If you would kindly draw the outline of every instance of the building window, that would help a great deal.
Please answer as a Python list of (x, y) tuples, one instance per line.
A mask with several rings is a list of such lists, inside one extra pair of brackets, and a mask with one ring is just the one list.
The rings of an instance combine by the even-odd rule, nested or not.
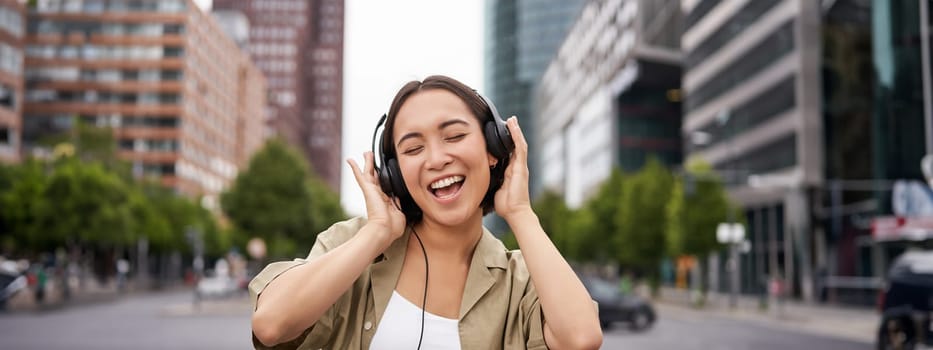
[(695, 24), (705, 17), (707, 13), (718, 5), (722, 0), (703, 0), (694, 6), (694, 7), (686, 17), (684, 27), (685, 31), (691, 28)]
[(1, 83), (0, 84), (0, 107), (4, 107), (8, 109), (15, 110), (16, 97), (15, 91), (11, 86)]
[(786, 136), (780, 138), (776, 140), (749, 150), (738, 157), (717, 165), (716, 168), (720, 170), (733, 169), (738, 169), (751, 174), (763, 174), (789, 168), (797, 164), (797, 133), (791, 133)]
[(23, 57), (22, 52), (18, 49), (8, 45), (0, 43), (0, 69), (16, 76), (21, 76), (23, 69)]
[(738, 36), (756, 23), (763, 14), (780, 2), (779, 0), (758, 0), (749, 2), (737, 12), (734, 16), (724, 23), (714, 32), (687, 54), (686, 61), (686, 68), (691, 69), (711, 55), (719, 50), (726, 44)]
[(23, 36), (23, 20), (21, 15), (17, 12), (9, 8), (0, 5), (0, 28), (8, 32), (18, 39)]
[(179, 47), (165, 47), (164, 50), (163, 57), (181, 57), (184, 53), (184, 52), (183, 48)]
[(712, 141), (704, 145), (689, 145), (694, 150), (701, 150), (714, 145), (727, 138), (739, 135), (789, 111), (795, 107), (796, 103), (795, 88), (797, 82), (793, 74), (748, 100), (731, 111), (731, 116), (725, 125), (721, 125), (716, 120), (699, 130), (711, 136)]
[(730, 66), (720, 72), (708, 81), (699, 86), (695, 91), (689, 93), (686, 100), (687, 110), (693, 111), (710, 101), (716, 98), (752, 77), (793, 50), (795, 45), (794, 32), (794, 20), (787, 22), (765, 39), (745, 52), (742, 56), (735, 59)]
[(148, 175), (162, 176), (163, 175), (175, 175), (175, 164), (144, 164), (143, 168), (143, 172)]

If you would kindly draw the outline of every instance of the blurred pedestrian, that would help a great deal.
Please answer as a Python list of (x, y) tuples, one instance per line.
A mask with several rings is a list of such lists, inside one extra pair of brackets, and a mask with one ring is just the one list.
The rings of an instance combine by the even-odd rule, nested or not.
[(620, 281), (619, 288), (621, 293), (627, 295), (631, 294), (633, 291), (633, 282), (634, 284), (633, 278), (631, 272), (626, 272), (620, 277)]
[(47, 276), (45, 269), (40, 263), (36, 270), (36, 282), (35, 299), (37, 303), (43, 304), (46, 292)]
[[(269, 264), (249, 285), (255, 308), (252, 319), (254, 347), (261, 348), (323, 348), (404, 349), (599, 348), (602, 338), (598, 316), (587, 290), (546, 235), (530, 205), (528, 189), (527, 144), (515, 116), (503, 123), (491, 103), (468, 86), (448, 77), (434, 76), (404, 84), (376, 128), (386, 123), (380, 142), (380, 161), (377, 169), (374, 153), (364, 152), (365, 165), (361, 170), (353, 159), (348, 161), (365, 198), (368, 219), (357, 218), (335, 224), (318, 236), (307, 259)], [(482, 225), (482, 216), (494, 210), (506, 220), (516, 237), (522, 251), (510, 251)]]

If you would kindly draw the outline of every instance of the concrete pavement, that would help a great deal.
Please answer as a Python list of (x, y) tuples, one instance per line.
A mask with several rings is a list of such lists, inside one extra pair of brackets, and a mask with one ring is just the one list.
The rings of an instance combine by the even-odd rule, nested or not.
[(655, 299), (655, 305), (663, 312), (676, 312), (680, 310), (700, 311), (709, 314), (762, 325), (806, 333), (832, 337), (870, 344), (874, 343), (881, 316), (873, 309), (835, 306), (816, 304), (806, 304), (796, 301), (779, 302), (775, 307), (762, 307), (759, 298), (742, 296), (738, 300), (736, 308), (730, 308), (728, 295), (712, 293), (704, 305), (698, 306), (694, 303), (689, 291), (670, 288), (662, 288), (660, 297)]

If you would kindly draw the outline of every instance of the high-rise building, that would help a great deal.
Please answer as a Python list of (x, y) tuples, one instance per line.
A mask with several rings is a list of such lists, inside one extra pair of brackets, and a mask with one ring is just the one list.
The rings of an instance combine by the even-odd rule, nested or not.
[[(533, 91), (544, 73), (580, 12), (585, 2), (584, 0), (486, 0), (485, 27), (486, 58), (485, 67), (485, 94), (495, 103), (498, 110), (504, 118), (515, 115), (522, 121), (522, 127), (530, 145), (535, 142), (536, 119), (533, 114), (532, 103)], [(533, 156), (528, 162), (533, 174), (537, 172), (539, 161)], [(531, 179), (532, 193), (539, 186), (534, 175)]]
[(617, 167), (629, 172), (639, 170), (651, 155), (672, 168), (682, 162), (680, 85), (681, 79), (679, 40), (682, 19), (679, 0), (645, 0), (609, 1), (597, 0), (587, 4), (547, 69), (535, 94), (534, 115), (538, 142), (531, 147), (537, 150), (541, 164), (539, 176), (543, 188), (563, 194), (567, 204), (573, 207), (580, 206)]
[(742, 2), (709, 0), (683, 0), (683, 10), (687, 15), (681, 43), (685, 55), (683, 85), (685, 96), (683, 130), (685, 138), (693, 141), (685, 146), (690, 157), (699, 157), (709, 162), (723, 175), (731, 198), (748, 211), (752, 252), (747, 256), (753, 270), (768, 276), (784, 278), (790, 291), (810, 300), (813, 295), (812, 250), (816, 191), (824, 183), (824, 170), (821, 65), (821, 19), (825, 2), (802, 0), (766, 0)]
[(20, 158), (20, 143), (22, 119), (23, 86), (23, 39), (25, 31), (25, 8), (22, 2), (18, 0), (0, 0), (0, 163), (7, 162), (17, 162)]
[[(744, 278), (743, 292), (762, 293), (762, 278), (782, 278), (792, 295), (803, 299), (870, 304), (890, 261), (910, 245), (931, 245), (933, 228), (929, 216), (915, 205), (902, 205), (907, 198), (929, 197), (921, 169), (921, 158), (930, 152), (930, 122), (924, 119), (931, 107), (930, 36), (922, 21), (931, 21), (933, 8), (928, 1), (844, 0), (821, 2), (802, 0), (762, 0), (743, 3), (711, 0), (684, 0), (683, 6), (688, 22), (681, 42), (686, 55), (684, 81), (686, 117), (683, 128), (684, 135), (707, 142), (687, 145), (690, 156), (706, 158), (727, 176), (730, 195), (745, 209), (752, 251), (743, 259), (753, 273)], [(837, 283), (839, 275), (848, 278), (846, 283)]]
[(248, 56), (222, 30), (213, 18), (205, 13), (190, 0), (159, 0), (131, 1), (109, 0), (36, 1), (29, 9), (28, 32), (26, 39), (26, 95), (24, 107), (24, 147), (39, 147), (38, 141), (46, 135), (69, 129), (77, 122), (113, 128), (121, 158), (132, 161), (135, 175), (159, 177), (162, 183), (188, 195), (204, 195), (202, 203), (211, 208), (216, 208), (218, 194), (229, 185), (249, 157), (262, 144), (265, 97), (265, 81)]
[[(881, 0), (842, 0), (826, 2), (799, 0), (764, 0), (741, 3), (710, 0), (682, 1), (688, 19), (682, 42), (686, 54), (684, 83), (686, 117), (683, 129), (685, 136), (702, 135), (705, 143), (687, 145), (691, 157), (705, 157), (727, 176), (730, 196), (745, 208), (752, 250), (744, 263), (751, 264), (743, 291), (761, 293), (763, 286), (753, 282), (767, 277), (783, 279), (791, 294), (806, 300), (832, 299), (869, 304), (889, 261), (907, 246), (905, 232), (871, 221), (873, 217), (897, 214), (897, 182), (922, 181), (920, 161), (925, 153), (924, 109), (930, 98), (922, 92), (931, 72), (923, 68), (922, 35), (922, 2), (892, 2)], [(856, 277), (856, 284), (837, 285), (828, 276)]]
[(217, 10), (232, 10), (242, 12), (249, 20), (249, 31), (248, 48), (256, 64), (265, 74), (268, 80), (271, 130), (303, 153), (315, 172), (321, 176), (335, 191), (339, 193), (342, 166), (341, 157), (343, 62), (343, 42), (344, 0), (214, 0), (213, 7)]

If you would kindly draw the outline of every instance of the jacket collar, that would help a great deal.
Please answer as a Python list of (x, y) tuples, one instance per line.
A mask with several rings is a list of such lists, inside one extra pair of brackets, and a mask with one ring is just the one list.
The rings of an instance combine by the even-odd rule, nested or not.
[[(506, 269), (508, 264), (507, 251), (503, 244), (484, 227), (482, 235), (476, 247), (471, 261), (460, 309), (460, 319), (462, 319), (496, 282), (496, 276), (492, 273), (493, 269)], [(371, 274), (371, 280), (376, 322), (380, 321), (398, 280), (411, 234), (411, 229), (406, 229), (402, 236), (397, 239), (374, 261)]]

